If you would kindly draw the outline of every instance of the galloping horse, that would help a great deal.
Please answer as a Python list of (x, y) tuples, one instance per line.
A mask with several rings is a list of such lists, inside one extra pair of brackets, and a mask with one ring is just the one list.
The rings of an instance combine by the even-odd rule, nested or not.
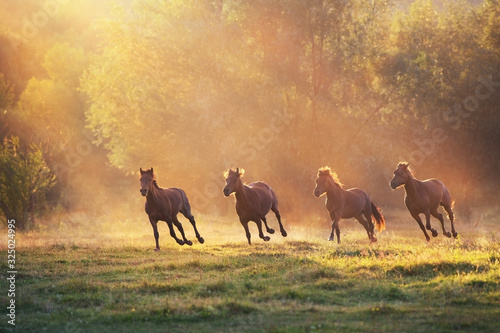
[(236, 172), (230, 169), (225, 173), (226, 185), (222, 191), (227, 198), (231, 193), (235, 192), (236, 202), (235, 207), (241, 223), (244, 228), (248, 242), (251, 246), (251, 237), (248, 226), (248, 221), (254, 221), (257, 225), (259, 233), (259, 237), (265, 241), (269, 241), (270, 237), (263, 234), (261, 221), (263, 222), (268, 233), (274, 234), (274, 229), (269, 228), (265, 216), (271, 210), (275, 213), (279, 224), (281, 233), (283, 237), (288, 236), (282, 224), (280, 214), (278, 208), (278, 202), (275, 194), (269, 185), (263, 182), (255, 182), (248, 185), (243, 184), (241, 177), (245, 172), (237, 167)]
[(314, 191), (314, 196), (319, 197), (326, 192), (327, 198), (325, 204), (328, 211), (329, 211), (332, 222), (332, 231), (329, 240), (334, 241), (334, 232), (336, 230), (337, 240), (340, 244), (340, 236), (339, 219), (355, 218), (363, 225), (367, 232), (369, 238), (372, 243), (378, 241), (374, 234), (374, 224), (371, 216), (375, 219), (377, 230), (382, 231), (385, 227), (385, 220), (381, 213), (379, 208), (373, 204), (365, 191), (356, 188), (344, 190), (335, 173), (328, 167), (319, 168), (316, 183), (316, 187)]
[[(140, 178), (141, 186), (140, 192), (146, 199), (145, 210), (149, 217), (150, 222), (152, 226), (156, 243), (156, 251), (160, 251), (159, 242), (159, 235), (157, 227), (157, 223), (160, 219), (166, 222), (170, 230), (170, 235), (176, 240), (179, 245), (187, 244), (192, 245), (191, 241), (186, 239), (182, 225), (177, 218), (177, 215), (180, 211), (192, 224), (199, 242), (204, 244), (204, 240), (198, 232), (194, 218), (191, 212), (190, 204), (184, 191), (177, 188), (171, 188), (163, 189), (158, 186), (152, 169), (143, 171), (140, 167), (141, 180)], [(177, 227), (181, 234), (183, 239), (178, 239), (173, 228), (173, 224)]]
[[(451, 237), (451, 234), (445, 230), (443, 215), (437, 211), (440, 204), (447, 211), (451, 224), (451, 230), (454, 237), (458, 235), (454, 227), (454, 215), (452, 211), (453, 204), (448, 190), (442, 182), (436, 179), (429, 179), (422, 181), (415, 179), (409, 167), (409, 163), (404, 162), (400, 162), (394, 172), (394, 176), (390, 183), (391, 188), (395, 189), (404, 184), (405, 192), (405, 203), (412, 216), (418, 223), (428, 242), (430, 239), (426, 229), (431, 231), (434, 238), (439, 234), (435, 229), (431, 227), (430, 220), (430, 214), (440, 221), (442, 227), (443, 233), (446, 237)], [(426, 219), (426, 225), (425, 228), (419, 215), (423, 213)]]

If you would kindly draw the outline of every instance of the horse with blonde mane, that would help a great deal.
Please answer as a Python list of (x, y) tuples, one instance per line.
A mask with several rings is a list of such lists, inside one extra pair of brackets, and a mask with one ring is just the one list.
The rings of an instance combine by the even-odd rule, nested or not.
[(260, 181), (251, 183), (247, 185), (242, 182), (241, 178), (245, 170), (237, 168), (236, 171), (230, 169), (224, 173), (226, 180), (226, 185), (222, 191), (227, 198), (231, 193), (235, 192), (236, 202), (235, 207), (241, 223), (244, 228), (248, 242), (251, 246), (251, 237), (248, 226), (249, 221), (254, 221), (257, 225), (259, 233), (259, 237), (265, 241), (269, 241), (271, 237), (263, 235), (262, 226), (263, 221), (268, 233), (274, 234), (275, 230), (268, 227), (266, 216), (271, 209), (274, 212), (278, 221), (281, 233), (283, 237), (288, 236), (282, 224), (280, 214), (278, 208), (278, 202), (275, 194), (271, 187), (265, 183)]
[(344, 190), (336, 174), (328, 167), (323, 167), (318, 170), (314, 195), (318, 197), (325, 193), (327, 198), (325, 204), (328, 211), (329, 211), (332, 222), (332, 231), (329, 238), (330, 242), (334, 240), (334, 230), (336, 233), (338, 242), (340, 245), (340, 236), (339, 219), (355, 218), (362, 224), (366, 231), (370, 242), (378, 241), (374, 234), (374, 225), (372, 217), (376, 220), (376, 227), (378, 231), (382, 231), (385, 227), (385, 220), (380, 210), (370, 199), (367, 193), (360, 189), (356, 188)]
[[(451, 238), (451, 233), (445, 230), (443, 215), (437, 211), (440, 204), (448, 214), (450, 220), (452, 233), (455, 239), (458, 235), (454, 227), (454, 215), (452, 210), (453, 204), (449, 191), (443, 183), (437, 179), (429, 179), (422, 181), (415, 179), (412, 172), (409, 168), (409, 163), (405, 162), (400, 162), (394, 172), (394, 176), (390, 183), (392, 190), (404, 185), (405, 191), (405, 204), (409, 211), (412, 217), (416, 220), (428, 241), (431, 240), (426, 230), (431, 231), (433, 237), (437, 237), (438, 233), (435, 229), (431, 227), (430, 220), (430, 215), (436, 218), (440, 221), (444, 236)], [(419, 215), (424, 214), (426, 219), (426, 223), (425, 227)]]

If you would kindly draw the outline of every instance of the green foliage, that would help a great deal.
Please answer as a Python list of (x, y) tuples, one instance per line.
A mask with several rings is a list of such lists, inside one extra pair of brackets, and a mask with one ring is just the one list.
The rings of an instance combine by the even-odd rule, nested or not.
[(56, 44), (45, 54), (43, 65), (49, 78), (38, 78), (34, 77), (29, 80), (26, 87), (19, 98), (18, 106), (20, 118), (27, 123), (34, 134), (32, 141), (49, 143), (51, 150), (59, 150), (61, 145), (76, 142), (82, 138), (81, 131), (85, 127), (84, 108), (84, 100), (77, 89), (79, 85), (79, 77), (87, 65), (87, 58), (81, 49), (73, 48), (65, 44)]
[[(286, 131), (274, 133), (271, 141), (290, 155), (302, 152), (305, 159), (321, 159), (304, 147), (311, 146), (307, 134), (314, 130), (318, 140), (342, 140), (344, 126), (359, 133), (351, 122), (358, 119), (399, 125), (395, 118), (426, 126), (465, 94), (470, 94), (479, 75), (484, 75), (485, 63), (483, 37), (493, 41), (492, 28), (482, 27), (473, 13), (482, 11), (463, 2), (448, 5), (439, 11), (430, 0), (420, 0), (399, 11), (396, 2), (336, 1), (305, 2), (301, 1), (205, 2), (160, 2), (146, 1), (118, 9), (114, 18), (101, 25), (104, 37), (103, 48), (84, 77), (83, 86), (91, 101), (87, 116), (91, 128), (109, 151), (111, 164), (132, 172), (144, 159), (166, 167), (174, 174), (180, 174), (177, 161), (191, 159), (196, 168), (207, 163), (207, 156), (200, 157), (215, 144), (220, 147), (214, 164), (224, 164), (219, 160), (232, 160), (258, 164), (254, 155), (272, 155), (274, 151), (251, 136), (272, 122), (272, 110), (285, 110), (291, 116), (285, 127), (296, 135), (289, 137)], [(326, 146), (325, 154), (343, 154), (345, 147)], [(485, 14), (488, 26), (496, 24), (493, 14)], [(252, 140), (253, 149), (244, 143)], [(170, 153), (157, 156), (163, 149)], [(356, 161), (363, 156), (351, 156)], [(243, 125), (245, 130), (235, 130)], [(154, 140), (147, 140), (154, 133)]]
[(14, 99), (14, 95), (12, 91), (12, 87), (6, 81), (3, 74), (1, 72), (0, 75), (0, 112), (3, 113), (13, 104)]
[(0, 208), (4, 217), (4, 222), (8, 219), (15, 219), (16, 223), (16, 227), (20, 230), (26, 229), (34, 224), (34, 213), (36, 207), (42, 207), (44, 203), (46, 191), (55, 185), (56, 182), (55, 177), (51, 172), (46, 163), (41, 149), (35, 145), (31, 145), (28, 150), (23, 150), (20, 145), (18, 136), (4, 140), (0, 148)]

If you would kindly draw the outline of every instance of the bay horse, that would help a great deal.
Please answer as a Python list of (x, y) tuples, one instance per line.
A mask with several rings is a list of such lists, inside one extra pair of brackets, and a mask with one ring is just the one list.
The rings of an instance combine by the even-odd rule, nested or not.
[(270, 236), (264, 236), (262, 229), (262, 223), (263, 221), (268, 233), (274, 234), (275, 230), (270, 228), (267, 223), (266, 216), (271, 209), (274, 212), (279, 224), (282, 236), (286, 238), (287, 234), (282, 224), (281, 217), (278, 208), (278, 202), (275, 194), (269, 185), (261, 181), (252, 183), (247, 185), (242, 182), (241, 178), (245, 170), (237, 168), (235, 172), (231, 169), (225, 172), (226, 184), (223, 190), (223, 194), (227, 197), (234, 192), (236, 200), (235, 208), (241, 223), (244, 228), (249, 245), (251, 245), (251, 237), (248, 226), (249, 221), (254, 221), (257, 225), (259, 233), (259, 237), (266, 241), (270, 240)]
[[(440, 221), (444, 235), (450, 238), (451, 234), (445, 230), (443, 215), (437, 211), (440, 204), (448, 214), (451, 224), (451, 230), (455, 239), (458, 235), (454, 227), (454, 214), (452, 210), (453, 204), (448, 190), (442, 182), (437, 179), (429, 179), (422, 181), (415, 179), (409, 167), (409, 163), (405, 162), (400, 162), (394, 172), (394, 176), (390, 183), (391, 189), (396, 189), (404, 184), (405, 192), (405, 204), (411, 215), (418, 223), (425, 236), (427, 241), (431, 240), (426, 230), (431, 231), (433, 237), (437, 237), (438, 233), (435, 229), (431, 227), (430, 220), (430, 215), (436, 218)], [(425, 228), (419, 214), (425, 214), (426, 222)]]
[[(204, 240), (200, 235), (196, 227), (195, 219), (191, 213), (191, 208), (185, 192), (181, 189), (177, 188), (160, 188), (157, 184), (153, 168), (144, 171), (140, 168), (141, 179), (140, 177), (141, 187), (140, 191), (142, 196), (146, 197), (145, 210), (149, 217), (150, 222), (153, 228), (156, 245), (155, 251), (159, 251), (159, 235), (157, 226), (157, 222), (161, 220), (166, 222), (170, 230), (170, 234), (180, 246), (186, 244), (191, 246), (192, 242), (186, 238), (183, 228), (177, 217), (178, 212), (183, 214), (192, 224), (198, 241), (203, 244)], [(178, 239), (172, 225), (175, 225), (181, 234), (182, 239)]]
[(379, 232), (385, 229), (385, 220), (380, 210), (370, 199), (367, 193), (361, 189), (355, 188), (344, 190), (336, 174), (328, 167), (323, 167), (318, 170), (316, 182), (316, 186), (313, 193), (317, 198), (326, 192), (326, 197), (325, 206), (329, 212), (332, 223), (332, 231), (329, 238), (329, 242), (334, 240), (334, 230), (336, 233), (338, 242), (340, 245), (340, 236), (339, 219), (355, 218), (361, 223), (366, 230), (370, 242), (378, 241), (374, 234), (374, 225), (372, 217), (376, 220), (376, 227)]

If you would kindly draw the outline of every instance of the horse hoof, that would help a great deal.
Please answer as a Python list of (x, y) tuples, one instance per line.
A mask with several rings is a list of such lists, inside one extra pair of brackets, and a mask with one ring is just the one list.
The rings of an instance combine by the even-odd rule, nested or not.
[(154, 252), (156, 252), (160, 251), (160, 248), (156, 248), (155, 247)]
[(329, 241), (334, 241), (334, 238), (333, 237), (329, 237), (328, 240)]
[(269, 241), (270, 239), (270, 237), (266, 236), (264, 237), (263, 238), (264, 241)]
[(450, 232), (446, 232), (444, 235), (449, 238), (451, 238), (451, 233)]
[(198, 239), (201, 245), (202, 244), (205, 242), (204, 238), (201, 237), (199, 238)]
[(370, 239), (371, 243), (376, 243), (377, 242), (377, 238), (375, 237), (374, 237)]
[(183, 245), (185, 244), (183, 240), (177, 240), (177, 243), (182, 246)]
[(432, 230), (432, 235), (433, 237), (437, 237), (438, 236), (438, 232), (436, 230)]
[(454, 232), (453, 235), (454, 238), (457, 238), (458, 237), (458, 233), (456, 232)]
[(186, 243), (184, 244), (190, 245), (188, 246), (192, 246), (192, 241), (188, 240), (184, 242)]
[(281, 233), (283, 237), (287, 237), (287, 232), (283, 230)]
[(275, 230), (273, 229), (268, 229), (267, 232), (271, 234), (274, 234), (275, 232)]

